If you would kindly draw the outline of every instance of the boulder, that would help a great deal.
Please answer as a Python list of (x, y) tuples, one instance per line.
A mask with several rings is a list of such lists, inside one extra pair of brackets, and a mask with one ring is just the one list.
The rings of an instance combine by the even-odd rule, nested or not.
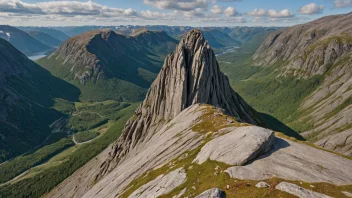
[(201, 164), (209, 159), (215, 161), (222, 162), (231, 165), (243, 165), (245, 164), (259, 155), (264, 153), (270, 150), (275, 138), (273, 130), (265, 129), (260, 127), (254, 126), (246, 126), (237, 128), (230, 132), (222, 136), (216, 138), (207, 143), (201, 150), (195, 159), (194, 162)]
[(286, 182), (280, 182), (275, 188), (278, 190), (283, 191), (301, 198), (332, 198), (330, 196), (312, 191), (301, 187), (295, 184), (290, 183)]
[(257, 188), (268, 188), (271, 186), (267, 183), (262, 181), (258, 183), (255, 185)]

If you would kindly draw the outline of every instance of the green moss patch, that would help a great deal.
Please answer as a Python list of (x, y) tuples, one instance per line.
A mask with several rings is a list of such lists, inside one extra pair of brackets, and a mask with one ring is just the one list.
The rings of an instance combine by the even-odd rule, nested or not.
[(198, 123), (192, 127), (192, 131), (203, 133), (214, 132), (223, 128), (234, 126), (235, 127), (250, 125), (245, 123), (240, 123), (234, 118), (225, 114), (220, 110), (210, 105), (203, 104), (205, 105), (202, 105), (204, 113), (198, 121)]

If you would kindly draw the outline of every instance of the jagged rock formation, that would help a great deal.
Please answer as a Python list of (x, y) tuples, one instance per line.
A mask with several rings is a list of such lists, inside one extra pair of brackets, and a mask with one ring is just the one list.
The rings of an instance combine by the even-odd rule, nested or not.
[(352, 130), (351, 126), (352, 120), (352, 39), (352, 13), (342, 15), (328, 16), (306, 24), (298, 25), (280, 30), (270, 35), (256, 52), (253, 57), (256, 66), (260, 66), (269, 67), (274, 65), (278, 66), (275, 76), (287, 78), (292, 77), (300, 79), (309, 79), (316, 78), (320, 79), (320, 84), (317, 89), (302, 101), (299, 110), (303, 113), (297, 121), (303, 125), (311, 125), (303, 131), (303, 136), (320, 146), (347, 155), (352, 156)]
[(61, 80), (54, 77), (48, 72), (30, 60), (13, 46), (8, 42), (0, 38), (0, 127), (0, 163), (8, 159), (25, 152), (34, 147), (39, 145), (51, 132), (49, 125), (63, 115), (51, 108), (54, 102), (53, 99), (57, 97), (74, 100), (78, 98), (78, 89)]
[(130, 36), (119, 34), (109, 29), (93, 30), (71, 38), (66, 41), (51, 55), (38, 61), (38, 63), (50, 71), (55, 75), (68, 81), (74, 84), (80, 88), (82, 93), (81, 100), (101, 100), (114, 99), (121, 100), (138, 101), (142, 100), (150, 84), (154, 80), (162, 65), (161, 61), (166, 55), (176, 44), (176, 40), (168, 36), (163, 32), (154, 32), (150, 31), (142, 32), (136, 35)]
[(220, 70), (214, 53), (201, 33), (197, 30), (192, 30), (182, 39), (175, 52), (168, 56), (165, 60), (164, 65), (148, 92), (146, 98), (136, 111), (134, 117), (129, 120), (125, 126), (122, 135), (113, 147), (110, 153), (111, 157), (103, 165), (100, 177), (114, 168), (125, 155), (139, 143), (144, 141), (148, 141), (153, 134), (182, 111), (191, 105), (201, 103), (210, 104), (225, 109), (228, 114), (235, 117), (240, 121), (256, 124), (260, 122), (256, 116), (256, 112), (236, 93), (232, 89), (226, 76)]

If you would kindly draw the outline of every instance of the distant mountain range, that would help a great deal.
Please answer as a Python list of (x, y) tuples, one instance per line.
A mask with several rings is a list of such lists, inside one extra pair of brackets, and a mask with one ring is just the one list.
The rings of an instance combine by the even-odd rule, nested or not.
[[(199, 28), (203, 33), (205, 37), (214, 48), (221, 48), (241, 45), (243, 43), (247, 42), (253, 38), (258, 35), (267, 33), (268, 32), (272, 32), (280, 28), (277, 27), (232, 27), (234, 28), (226, 27), (205, 27), (203, 28)], [(92, 30), (101, 29), (105, 29), (107, 28), (126, 35), (132, 34), (136, 31), (140, 30), (141, 28), (145, 28), (149, 30), (161, 31), (165, 32), (172, 37), (179, 39), (183, 36), (182, 35), (194, 28), (189, 26), (170, 26), (156, 25), (138, 26), (123, 25), (119, 26), (88, 26), (66, 27), (54, 27), (63, 32), (64, 32), (68, 35), (73, 36)]]
[(30, 32), (32, 31), (45, 33), (45, 34), (49, 35), (54, 38), (61, 41), (62, 42), (70, 38), (69, 36), (62, 32), (54, 28), (47, 27), (43, 27), (25, 26), (18, 26), (20, 27), (15, 27), (26, 32)]
[(18, 29), (11, 26), (4, 25), (0, 25), (0, 38), (1, 38), (8, 41), (9, 42), (19, 50), (23, 53), (27, 55), (31, 55), (34, 54), (48, 51), (52, 49), (54, 49), (53, 48), (43, 43), (29, 35), (28, 33)]
[(55, 38), (46, 33), (38, 31), (28, 31), (27, 33), (34, 38), (43, 43), (53, 48), (55, 48), (59, 46), (62, 42), (62, 41)]
[(104, 30), (93, 30), (71, 38), (62, 44), (54, 53), (47, 57), (41, 59), (37, 62), (55, 75), (72, 83), (81, 89), (81, 100), (100, 100), (114, 99), (122, 101), (140, 101), (162, 66), (162, 60), (176, 45), (177, 41), (169, 36), (164, 32), (143, 30), (130, 36), (120, 34), (108, 29)]

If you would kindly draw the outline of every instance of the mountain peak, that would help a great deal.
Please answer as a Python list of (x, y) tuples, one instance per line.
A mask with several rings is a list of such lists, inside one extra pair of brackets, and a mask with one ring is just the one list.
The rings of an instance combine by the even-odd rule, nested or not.
[(235, 117), (239, 121), (255, 124), (260, 123), (256, 117), (256, 112), (232, 89), (226, 76), (221, 72), (213, 51), (199, 30), (192, 30), (186, 34), (172, 54), (168, 55), (159, 74), (151, 86), (144, 101), (135, 112), (134, 116), (126, 123), (122, 134), (113, 147), (109, 154), (109, 158), (103, 165), (97, 179), (101, 178), (103, 175), (113, 169), (126, 154), (138, 144), (145, 141), (152, 137), (154, 132), (158, 130), (175, 117), (183, 110), (195, 104), (209, 104), (223, 109), (227, 114)]

